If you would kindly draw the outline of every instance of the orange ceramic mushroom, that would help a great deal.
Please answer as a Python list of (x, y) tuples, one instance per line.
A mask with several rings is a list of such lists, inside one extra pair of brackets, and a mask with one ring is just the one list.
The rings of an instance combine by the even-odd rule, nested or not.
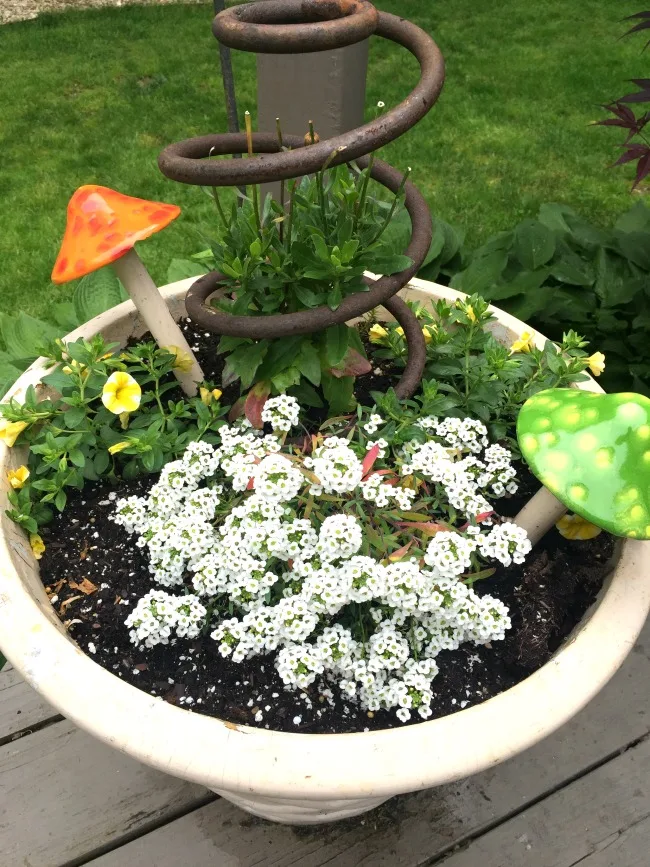
[(173, 369), (186, 394), (195, 394), (198, 382), (205, 378), (190, 347), (134, 248), (134, 244), (165, 228), (181, 211), (177, 206), (134, 198), (99, 185), (84, 185), (75, 192), (68, 205), (66, 228), (61, 248), (52, 272), (52, 280), (56, 283), (64, 283), (81, 277), (108, 264), (112, 265), (150, 331), (160, 346), (173, 347), (192, 360), (191, 370)]

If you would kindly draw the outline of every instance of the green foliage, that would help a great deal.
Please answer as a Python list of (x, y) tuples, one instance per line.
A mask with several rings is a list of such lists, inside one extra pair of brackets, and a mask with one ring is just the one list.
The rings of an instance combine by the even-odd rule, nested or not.
[[(183, 452), (189, 441), (201, 438), (208, 440), (223, 422), (221, 404), (211, 396), (177, 399), (177, 382), (171, 374), (176, 356), (145, 342), (115, 355), (116, 344), (108, 344), (99, 336), (66, 344), (59, 340), (52, 342), (47, 354), (55, 366), (41, 381), (57, 396), (41, 399), (33, 387), (28, 388), (22, 404), (14, 399), (0, 405), (0, 414), (6, 424), (18, 423), (23, 428), (15, 443), (29, 446), (29, 477), (22, 488), (8, 492), (12, 508), (6, 513), (29, 533), (36, 533), (39, 527), (51, 519), (54, 510), (63, 511), (70, 489), (82, 489), (86, 482), (100, 479), (133, 478), (140, 474), (158, 472), (166, 462)], [(114, 371), (124, 371), (134, 378), (141, 390), (140, 406), (133, 413), (116, 415), (102, 403), (102, 392), (108, 378)]]
[(472, 253), (463, 252), (464, 266), (451, 279), (450, 286), (465, 292), (476, 292), (557, 341), (568, 323), (576, 326), (596, 349), (607, 354), (607, 368), (601, 380), (610, 391), (633, 390), (650, 395), (650, 344), (648, 340), (650, 285), (650, 209), (639, 201), (619, 218), (612, 229), (606, 230), (591, 225), (566, 205), (542, 204), (536, 220), (526, 219), (512, 231), (500, 233)]
[[(399, 189), (389, 202), (369, 194), (371, 163), (365, 170), (343, 165), (288, 184), (288, 202), (284, 208), (268, 195), (260, 211), (257, 194), (242, 197), (239, 208), (234, 204), (226, 216), (216, 189), (212, 190), (219, 219), (217, 237), (211, 244), (211, 259), (201, 252), (193, 261), (173, 260), (174, 276), (200, 273), (209, 266), (227, 276), (220, 296), (214, 303), (217, 308), (234, 315), (268, 315), (292, 313), (326, 305), (335, 310), (347, 295), (368, 290), (362, 276), (367, 269), (389, 275), (410, 267), (412, 261), (401, 252), (394, 226), (404, 226), (403, 190), (408, 171)], [(348, 411), (354, 407), (354, 377), (371, 369), (355, 330), (342, 323), (319, 333), (273, 340), (258, 341), (221, 338), (218, 351), (226, 355), (226, 382), (238, 379), (244, 392), (256, 383), (267, 383), (271, 392), (307, 395), (313, 405), (322, 404), (321, 395), (327, 402), (331, 413)]]
[(111, 268), (107, 267), (91, 273), (80, 280), (72, 293), (71, 300), (54, 304), (51, 313), (53, 322), (37, 319), (22, 311), (15, 315), (0, 313), (0, 333), (6, 350), (0, 353), (0, 397), (6, 393), (18, 377), (37, 357), (46, 354), (48, 343), (75, 329), (81, 324), (127, 299), (128, 296)]
[[(572, 330), (564, 334), (559, 344), (548, 341), (542, 351), (522, 340), (522, 347), (506, 347), (492, 336), (489, 325), (495, 320), (488, 310), (488, 304), (481, 296), (473, 295), (454, 306), (441, 299), (430, 307), (412, 305), (427, 336), (427, 360), (421, 393), (414, 400), (400, 402), (391, 389), (386, 395), (372, 394), (380, 413), (392, 421), (387, 433), (392, 437), (404, 435), (411, 439), (410, 429), (420, 415), (469, 417), (477, 418), (486, 423), (493, 441), (507, 440), (514, 453), (518, 452), (514, 429), (516, 418), (522, 404), (535, 393), (548, 387), (563, 387), (586, 378), (584, 372), (588, 364), (585, 341)], [(395, 322), (384, 325), (387, 334), (377, 340), (376, 356), (406, 362), (406, 344)]]

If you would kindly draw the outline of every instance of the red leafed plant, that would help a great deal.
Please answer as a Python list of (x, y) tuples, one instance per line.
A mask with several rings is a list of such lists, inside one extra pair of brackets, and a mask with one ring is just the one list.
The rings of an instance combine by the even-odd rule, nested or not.
[[(650, 139), (642, 132), (650, 122), (650, 111), (638, 115), (630, 108), (630, 104), (650, 103), (650, 79), (631, 79), (639, 90), (626, 95), (603, 107), (614, 116), (595, 122), (596, 125), (615, 126), (627, 130), (627, 136), (621, 147), (625, 150), (614, 164), (615, 166), (637, 160), (636, 174), (632, 189), (636, 188), (650, 173)], [(650, 28), (650, 11), (643, 11), (630, 16), (626, 20), (640, 20), (624, 36)], [(650, 40), (644, 45), (644, 51), (650, 44)]]

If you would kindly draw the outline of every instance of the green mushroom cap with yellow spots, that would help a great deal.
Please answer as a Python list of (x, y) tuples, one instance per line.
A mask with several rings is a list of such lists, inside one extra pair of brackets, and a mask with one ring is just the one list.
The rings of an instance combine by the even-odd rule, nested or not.
[(518, 417), (517, 434), (523, 456), (536, 476), (567, 508), (594, 524), (615, 535), (650, 540), (650, 398), (634, 393), (604, 394), (568, 388), (542, 390), (525, 402)]

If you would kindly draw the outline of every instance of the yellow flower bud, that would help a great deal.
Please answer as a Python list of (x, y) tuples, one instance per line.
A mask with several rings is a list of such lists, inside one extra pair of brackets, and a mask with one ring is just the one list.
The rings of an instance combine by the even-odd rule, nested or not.
[(18, 436), (29, 426), (27, 422), (22, 421), (10, 422), (5, 419), (0, 419), (0, 438), (9, 448), (13, 447)]
[(40, 560), (45, 550), (45, 545), (42, 538), (39, 534), (31, 533), (29, 536), (29, 540), (32, 552), (37, 560)]
[(395, 330), (396, 330), (396, 332), (400, 337), (404, 337), (404, 329), (400, 326), (398, 326)]
[(24, 464), (17, 469), (8, 471), (7, 478), (12, 488), (17, 490), (22, 488), (30, 475), (29, 469)]
[(222, 391), (216, 388), (210, 391), (206, 388), (202, 387), (199, 389), (201, 401), (208, 407), (213, 400), (218, 401), (222, 395)]
[(432, 340), (433, 339), (432, 335), (432, 331), (428, 327), (424, 327), (422, 328), (422, 332), (425, 342), (425, 344), (429, 344)]
[(475, 323), (477, 320), (475, 313), (473, 309), (472, 305), (468, 304), (465, 308), (465, 312), (467, 316), (470, 321)]
[(123, 412), (119, 414), (120, 425), (122, 430), (127, 430), (129, 422), (130, 414), (129, 412)]
[(374, 324), (369, 330), (369, 339), (371, 343), (379, 344), (384, 342), (388, 336), (388, 331), (379, 324)]
[(125, 441), (121, 441), (116, 443), (108, 448), (108, 452), (113, 455), (129, 447), (131, 442)]
[(605, 355), (601, 352), (595, 352), (585, 360), (591, 372), (595, 376), (600, 376), (605, 369)]

